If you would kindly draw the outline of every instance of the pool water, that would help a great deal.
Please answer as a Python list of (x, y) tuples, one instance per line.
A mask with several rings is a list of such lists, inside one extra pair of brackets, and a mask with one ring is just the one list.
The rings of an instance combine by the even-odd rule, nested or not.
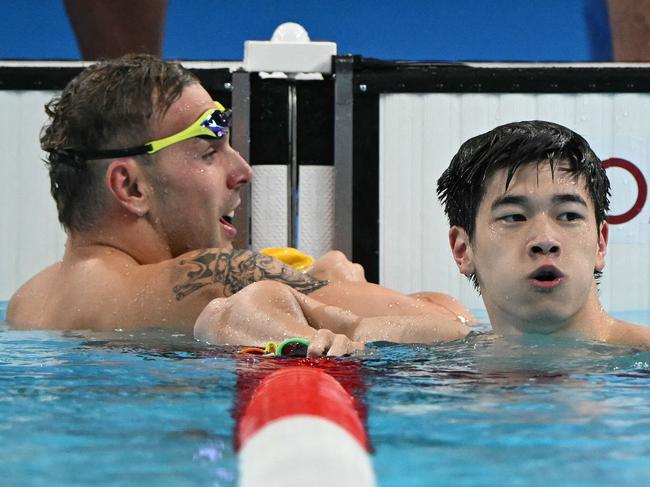
[[(380, 486), (453, 486), (533, 485), (591, 486), (644, 484), (650, 476), (650, 352), (576, 341), (536, 337), (497, 341), (489, 333), (477, 333), (459, 342), (429, 346), (372, 345), (363, 356), (326, 361), (333, 374), (360, 399), (374, 451), (373, 461)], [(233, 429), (242, 399), (261, 376), (284, 365), (279, 360), (236, 359), (231, 348), (205, 346), (186, 335), (159, 330), (101, 333), (14, 331), (0, 321), (0, 453), (2, 468), (1, 485), (92, 485), (96, 487), (113, 485), (236, 486), (237, 464), (233, 444)], [(650, 311), (620, 314), (616, 316), (650, 325)]]

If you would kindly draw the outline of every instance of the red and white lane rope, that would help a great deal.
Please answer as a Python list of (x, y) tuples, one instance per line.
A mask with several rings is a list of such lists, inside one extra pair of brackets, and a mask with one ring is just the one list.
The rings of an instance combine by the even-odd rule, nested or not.
[(285, 368), (267, 376), (255, 390), (237, 427), (236, 433), (239, 449), (239, 483), (241, 487), (305, 486), (346, 486), (363, 487), (377, 485), (369, 453), (369, 442), (364, 426), (354, 407), (354, 401), (337, 380), (322, 370), (299, 366)]

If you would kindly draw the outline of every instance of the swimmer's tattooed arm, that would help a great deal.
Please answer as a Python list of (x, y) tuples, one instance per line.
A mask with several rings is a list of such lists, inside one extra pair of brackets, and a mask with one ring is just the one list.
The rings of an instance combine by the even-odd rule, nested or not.
[(182, 283), (174, 286), (173, 291), (177, 300), (181, 300), (198, 289), (211, 284), (220, 283), (224, 284), (224, 296), (230, 296), (250, 284), (262, 280), (275, 280), (287, 285), (303, 293), (308, 294), (327, 285), (329, 281), (316, 279), (293, 268), (269, 256), (245, 250), (219, 251), (209, 250), (197, 252), (193, 257), (180, 260), (179, 265), (183, 267)]

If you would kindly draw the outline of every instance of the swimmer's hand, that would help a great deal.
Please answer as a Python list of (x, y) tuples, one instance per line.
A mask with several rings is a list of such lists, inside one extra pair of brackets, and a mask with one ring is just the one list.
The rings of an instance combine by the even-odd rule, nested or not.
[(345, 255), (339, 251), (329, 251), (315, 262), (306, 272), (306, 273), (319, 280), (326, 280), (331, 282), (338, 281), (351, 281), (366, 282), (364, 269), (361, 265), (349, 261)]
[[(273, 281), (259, 281), (246, 287), (228, 298), (217, 298), (211, 301), (198, 317), (194, 327), (194, 336), (198, 340), (217, 345), (238, 345), (263, 347), (270, 341), (278, 343), (289, 337), (304, 337), (311, 341), (307, 350), (307, 357), (332, 356), (346, 355), (365, 348), (362, 342), (352, 339), (344, 334), (355, 322), (346, 312), (332, 306), (327, 306), (306, 296), (283, 284)], [(342, 329), (334, 332), (322, 326), (332, 325)]]
[(349, 355), (364, 349), (364, 345), (362, 342), (354, 341), (342, 334), (336, 334), (329, 330), (325, 329), (319, 329), (311, 339), (310, 345), (307, 350), (307, 357), (338, 356)]

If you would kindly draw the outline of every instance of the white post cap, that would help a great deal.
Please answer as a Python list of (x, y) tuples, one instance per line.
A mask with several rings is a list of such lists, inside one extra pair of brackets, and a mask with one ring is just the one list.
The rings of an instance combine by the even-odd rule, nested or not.
[(243, 66), (246, 71), (253, 72), (316, 73), (332, 73), (331, 57), (336, 54), (336, 44), (332, 42), (312, 42), (307, 32), (300, 24), (289, 22), (282, 24), (276, 28), (270, 41), (246, 41), (244, 48), (244, 59)]

